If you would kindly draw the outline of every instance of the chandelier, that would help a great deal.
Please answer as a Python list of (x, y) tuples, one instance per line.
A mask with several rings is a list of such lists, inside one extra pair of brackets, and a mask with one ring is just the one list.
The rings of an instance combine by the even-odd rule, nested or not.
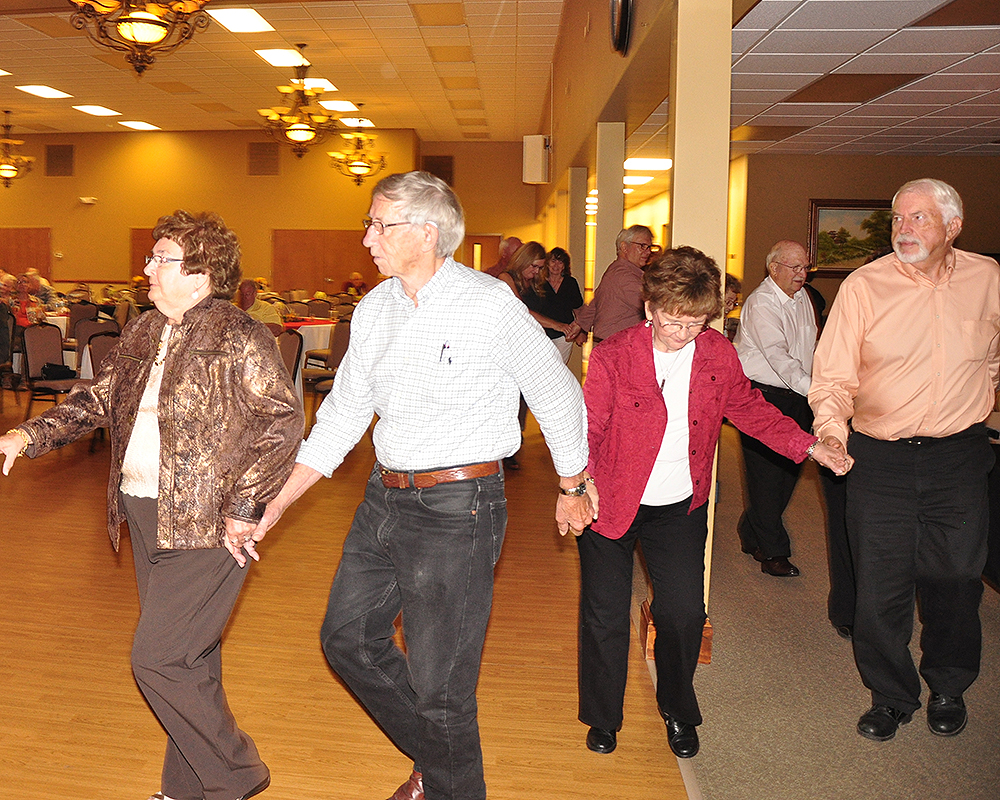
[(155, 61), (155, 55), (170, 53), (191, 38), (197, 30), (206, 30), (210, 21), (208, 15), (202, 10), (209, 0), (88, 0), (67, 0), (77, 9), (70, 17), (70, 24), (78, 30), (83, 30), (93, 42), (125, 54), (125, 59), (140, 76)]
[(295, 76), (290, 85), (276, 87), (278, 91), (289, 98), (289, 105), (271, 108), (259, 109), (258, 113), (263, 116), (269, 133), (276, 141), (290, 145), (295, 155), (300, 158), (306, 153), (309, 147), (324, 140), (335, 124), (335, 118), (318, 103), (324, 91), (319, 88), (307, 88), (306, 79), (310, 64), (303, 55), (306, 44), (297, 44), (302, 63), (294, 68)]
[(384, 155), (377, 155), (372, 152), (376, 138), (373, 134), (364, 133), (359, 126), (356, 130), (339, 134), (345, 141), (345, 150), (328, 152), (331, 159), (331, 166), (337, 169), (346, 176), (352, 178), (354, 183), (360, 186), (366, 178), (374, 176), (388, 165)]
[(13, 148), (22, 145), (23, 141), (10, 138), (12, 126), (9, 121), (11, 111), (5, 111), (5, 121), (3, 125), (3, 137), (0, 141), (0, 180), (6, 188), (10, 187), (12, 180), (23, 176), (31, 170), (31, 163), (35, 161), (33, 157), (21, 156), (13, 152)]

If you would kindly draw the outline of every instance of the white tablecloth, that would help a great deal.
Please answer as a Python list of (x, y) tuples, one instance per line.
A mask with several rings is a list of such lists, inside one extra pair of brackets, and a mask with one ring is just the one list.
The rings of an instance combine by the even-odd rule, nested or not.
[(68, 320), (68, 316), (64, 315), (47, 315), (45, 321), (51, 324), (57, 325), (61, 331), (63, 339), (65, 339), (67, 335)]

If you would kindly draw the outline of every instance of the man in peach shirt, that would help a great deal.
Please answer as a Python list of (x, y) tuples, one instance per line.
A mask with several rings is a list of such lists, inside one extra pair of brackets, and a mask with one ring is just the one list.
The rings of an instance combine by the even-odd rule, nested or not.
[[(858, 721), (858, 733), (877, 742), (891, 739), (920, 707), (920, 675), (928, 683), (927, 722), (932, 733), (946, 737), (960, 733), (968, 720), (963, 694), (978, 676), (981, 645), (979, 612), (988, 530), (987, 475), (994, 461), (983, 424), (994, 405), (1000, 355), (1000, 270), (994, 260), (952, 247), (962, 228), (962, 202), (954, 188), (938, 180), (923, 179), (904, 184), (893, 199), (892, 240), (894, 252), (854, 271), (842, 284), (816, 351), (809, 400), (815, 414), (814, 430), (829, 445), (847, 448), (856, 462), (847, 482), (847, 522), (857, 581), (857, 602), (853, 643), (857, 666), (874, 704)], [(909, 651), (915, 598), (919, 598), (923, 625), (919, 677)]]

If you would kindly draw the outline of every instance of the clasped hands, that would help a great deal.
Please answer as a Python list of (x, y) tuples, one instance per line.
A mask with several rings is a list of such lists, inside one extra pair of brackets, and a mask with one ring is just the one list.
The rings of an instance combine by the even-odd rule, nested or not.
[(814, 460), (833, 471), (838, 476), (847, 475), (854, 463), (854, 459), (849, 455), (843, 442), (833, 436), (826, 436), (817, 443), (811, 455)]

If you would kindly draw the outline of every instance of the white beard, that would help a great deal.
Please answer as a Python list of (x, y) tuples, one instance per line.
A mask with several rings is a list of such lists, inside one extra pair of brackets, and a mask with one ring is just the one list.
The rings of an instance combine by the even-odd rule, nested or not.
[[(898, 239), (893, 241), (893, 249), (900, 261), (910, 264), (925, 261), (929, 256), (929, 252), (926, 247), (922, 243), (915, 239), (908, 239), (902, 240)], [(901, 251), (901, 244), (917, 245), (918, 249), (917, 252), (905, 253)]]

